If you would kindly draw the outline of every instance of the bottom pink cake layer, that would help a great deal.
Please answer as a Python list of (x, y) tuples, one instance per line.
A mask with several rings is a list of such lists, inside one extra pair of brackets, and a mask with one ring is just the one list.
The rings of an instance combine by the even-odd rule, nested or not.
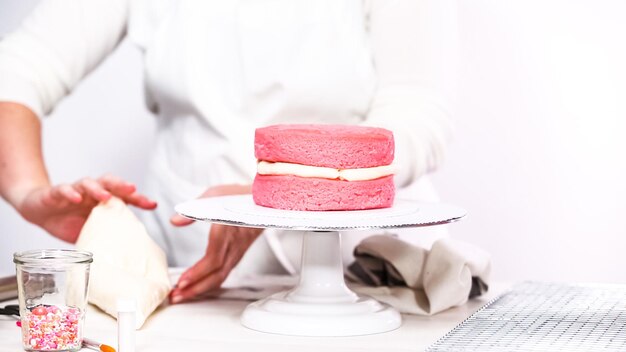
[(328, 210), (357, 210), (392, 207), (395, 193), (395, 188), (392, 175), (373, 180), (363, 181), (351, 181), (332, 180), (317, 178), (306, 178), (289, 175), (262, 175), (256, 174), (252, 189), (254, 202), (259, 205), (274, 208), (292, 210), (321, 211)]

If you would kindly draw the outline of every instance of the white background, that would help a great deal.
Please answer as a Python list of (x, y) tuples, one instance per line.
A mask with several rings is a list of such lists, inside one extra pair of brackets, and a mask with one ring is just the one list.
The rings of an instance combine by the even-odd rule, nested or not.
[[(495, 280), (517, 281), (526, 279), (567, 281), (626, 282), (626, 157), (626, 33), (626, 2), (619, 0), (459, 0), (459, 42), (458, 93), (453, 105), (457, 130), (446, 164), (433, 177), (443, 200), (466, 207), (471, 215), (463, 222), (450, 226), (453, 236), (480, 245), (493, 255)], [(45, 155), (53, 182), (70, 182), (86, 175), (97, 176), (105, 172), (111, 172), (141, 184), (146, 156), (151, 148), (154, 122), (143, 106), (140, 53), (126, 42), (74, 91), (44, 123)], [(5, 203), (0, 201), (0, 276), (12, 273), (11, 253), (21, 249), (65, 246), (26, 222)], [(37, 1), (0, 0), (0, 34), (11, 30)]]

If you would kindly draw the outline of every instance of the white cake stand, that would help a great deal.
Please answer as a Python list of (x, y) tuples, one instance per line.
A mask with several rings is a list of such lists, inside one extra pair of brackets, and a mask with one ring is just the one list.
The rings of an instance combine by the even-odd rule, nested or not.
[(257, 206), (250, 195), (236, 195), (193, 200), (176, 206), (176, 212), (191, 219), (238, 226), (298, 230), (305, 231), (302, 252), (302, 262), (299, 284), (291, 290), (278, 293), (249, 305), (242, 314), (241, 323), (252, 330), (278, 334), (308, 336), (348, 336), (381, 333), (396, 329), (401, 325), (401, 316), (396, 310), (369, 297), (357, 295), (346, 286), (343, 273), (340, 231), (430, 226), (454, 222), (465, 216), (465, 210), (454, 206), (437, 203), (422, 203), (398, 199), (391, 208), (359, 211), (327, 211), (321, 212), (289, 211)]

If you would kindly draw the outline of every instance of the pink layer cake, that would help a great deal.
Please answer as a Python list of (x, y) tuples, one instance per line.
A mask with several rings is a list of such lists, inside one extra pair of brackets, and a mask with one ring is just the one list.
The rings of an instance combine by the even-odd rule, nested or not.
[(392, 163), (394, 156), (394, 141), (392, 132), (381, 128), (341, 125), (276, 125), (257, 129), (255, 136), (255, 155), (259, 162), (258, 172), (253, 184), (253, 199), (258, 205), (281, 209), (314, 211), (333, 210), (356, 210), (391, 207), (395, 193)]

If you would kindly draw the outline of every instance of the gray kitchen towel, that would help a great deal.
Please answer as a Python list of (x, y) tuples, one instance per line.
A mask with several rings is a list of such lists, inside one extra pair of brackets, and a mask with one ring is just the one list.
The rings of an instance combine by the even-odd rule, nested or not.
[(352, 282), (349, 286), (358, 293), (371, 296), (394, 307), (403, 313), (423, 315), (431, 315), (456, 306), (466, 303), (469, 298), (483, 294), (487, 291), (491, 265), (489, 254), (476, 246), (452, 239), (441, 239), (435, 242), (431, 249), (421, 248), (403, 241), (391, 235), (376, 235), (364, 239), (355, 249), (355, 262), (350, 265), (347, 275)]

